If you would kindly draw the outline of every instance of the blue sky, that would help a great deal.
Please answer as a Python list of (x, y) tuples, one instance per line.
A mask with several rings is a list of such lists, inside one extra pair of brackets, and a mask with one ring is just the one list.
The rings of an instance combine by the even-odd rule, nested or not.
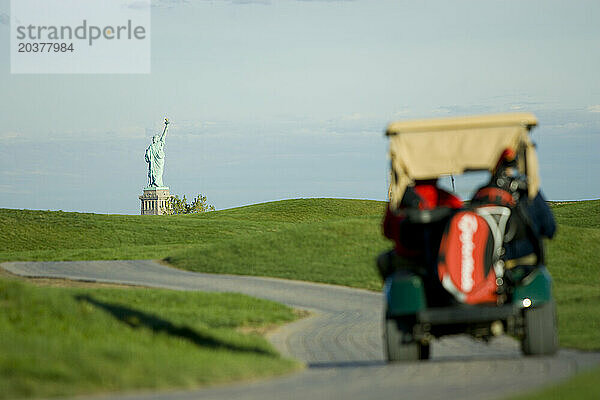
[(385, 127), (391, 120), (497, 112), (533, 111), (541, 122), (532, 135), (538, 144), (543, 190), (550, 200), (600, 198), (600, 79), (600, 1), (498, 1), (155, 1), (152, 13), (152, 74), (144, 75), (10, 75), (8, 0), (0, 2), (0, 207), (139, 214), (139, 195), (147, 179), (143, 153), (166, 114), (173, 121), (167, 138), (164, 181), (174, 194), (204, 194), (219, 209), (271, 200), (300, 197), (334, 197), (386, 199), (387, 179)]

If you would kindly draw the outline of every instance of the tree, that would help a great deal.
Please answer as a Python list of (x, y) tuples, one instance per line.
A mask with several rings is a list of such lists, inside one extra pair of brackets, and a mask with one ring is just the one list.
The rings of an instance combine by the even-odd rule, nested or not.
[(207, 197), (200, 194), (189, 204), (185, 194), (182, 199), (177, 195), (171, 196), (170, 201), (170, 209), (166, 210), (165, 214), (175, 215), (180, 214), (186, 214), (201, 213), (215, 210), (214, 205), (207, 204)]

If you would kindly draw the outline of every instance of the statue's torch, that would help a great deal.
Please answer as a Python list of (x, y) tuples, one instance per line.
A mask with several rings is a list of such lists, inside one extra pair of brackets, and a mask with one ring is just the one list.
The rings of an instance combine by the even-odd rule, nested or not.
[(165, 136), (168, 125), (170, 123), (168, 119), (168, 118), (165, 117), (164, 123), (165, 125), (163, 132), (161, 136), (161, 140)]

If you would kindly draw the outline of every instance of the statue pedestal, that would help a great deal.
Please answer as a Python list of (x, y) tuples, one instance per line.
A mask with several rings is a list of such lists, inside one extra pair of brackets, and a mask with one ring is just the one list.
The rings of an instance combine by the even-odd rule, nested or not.
[(141, 201), (141, 215), (157, 215), (168, 214), (170, 209), (170, 200), (171, 196), (169, 191), (169, 187), (145, 187), (143, 193), (139, 198)]

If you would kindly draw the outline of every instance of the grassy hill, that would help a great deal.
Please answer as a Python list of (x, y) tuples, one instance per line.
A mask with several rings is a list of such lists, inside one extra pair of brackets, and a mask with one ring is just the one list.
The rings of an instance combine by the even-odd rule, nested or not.
[(0, 209), (0, 226), (10, 227), (0, 233), (0, 261), (19, 260), (159, 259), (165, 259), (175, 266), (196, 271), (272, 276), (379, 289), (380, 283), (373, 267), (374, 257), (387, 246), (379, 227), (385, 204), (377, 201), (321, 199), (297, 199), (256, 205), (202, 214), (174, 216), (131, 216)]
[[(381, 235), (380, 225), (385, 203), (361, 200), (316, 199), (296, 199), (255, 205), (197, 215), (171, 216), (125, 216), (0, 209), (0, 226), (9, 227), (0, 233), (0, 260), (53, 260), (141, 258), (164, 259), (176, 267), (196, 271), (269, 276), (338, 284), (377, 290), (382, 286), (373, 266), (376, 255), (391, 245)], [(556, 239), (548, 242), (548, 264), (555, 281), (555, 291), (559, 309), (561, 345), (600, 350), (600, 264), (597, 260), (600, 249), (600, 200), (552, 205), (559, 227)]]
[(282, 358), (262, 336), (241, 332), (290, 321), (296, 318), (292, 309), (283, 305), (238, 294), (185, 292), (140, 288), (41, 287), (6, 276), (0, 276), (0, 399), (61, 396), (140, 389), (192, 388), (213, 384), (280, 374), (301, 368), (297, 362)]
[[(38, 288), (0, 277), (0, 392), (9, 397), (62, 395), (141, 387), (186, 387), (276, 373), (296, 368), (297, 364), (279, 358), (263, 339), (246, 337), (234, 331), (238, 326), (258, 326), (290, 320), (294, 316), (284, 307), (227, 294), (215, 299), (199, 293), (179, 293), (146, 289), (126, 290), (55, 288)], [(131, 216), (0, 209), (0, 260), (164, 259), (176, 267), (197, 271), (269, 276), (339, 284), (376, 290), (382, 287), (373, 265), (375, 256), (392, 245), (381, 236), (380, 225), (385, 203), (373, 201), (325, 199), (296, 199), (255, 205), (197, 215), (175, 216)], [(548, 264), (555, 283), (561, 345), (593, 350), (600, 348), (600, 201), (596, 200), (552, 205), (560, 229), (555, 240), (548, 242)], [(600, 369), (581, 375), (556, 390), (571, 394), (571, 387), (576, 387), (580, 395), (594, 389)], [(125, 353), (115, 353), (111, 343), (121, 343)], [(208, 347), (190, 341), (190, 336), (212, 345)], [(148, 364), (156, 366), (152, 371), (137, 368)], [(231, 307), (215, 308), (216, 303), (231, 303)], [(236, 310), (254, 310), (249, 314), (239, 314)], [(539, 392), (538, 398), (545, 398), (549, 392)], [(104, 341), (88, 340), (95, 337), (104, 337)], [(127, 374), (121, 374), (123, 365), (127, 365)], [(84, 365), (75, 370), (68, 365)], [(211, 362), (198, 363), (203, 357)], [(143, 360), (128, 364), (128, 360)]]
[(554, 280), (554, 291), (558, 306), (558, 311), (560, 338), (561, 345), (590, 350), (600, 350), (600, 264), (598, 260), (600, 256), (600, 200), (553, 205), (552, 209), (558, 224), (558, 231), (555, 239), (547, 242), (548, 254), (548, 267)]

